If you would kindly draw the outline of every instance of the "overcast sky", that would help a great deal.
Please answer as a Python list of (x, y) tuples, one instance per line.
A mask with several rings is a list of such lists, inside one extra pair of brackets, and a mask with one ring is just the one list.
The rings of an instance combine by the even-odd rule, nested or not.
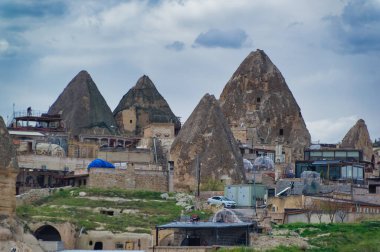
[(73, 77), (81, 70), (87, 70), (90, 74), (113, 112), (122, 97), (144, 73), (148, 75), (169, 104), (174, 113), (185, 121), (205, 93), (213, 94), (218, 98), (229, 78), (248, 54), (258, 48), (264, 50), (281, 72), (294, 95), (300, 107), (313, 141), (333, 143), (339, 142), (359, 118), (363, 118), (368, 126), (372, 140), (380, 137), (379, 95), (380, 89), (380, 0), (233, 0), (210, 0), (126, 1), (111, 0), (107, 1), (65, 0), (1, 0), (0, 5), (0, 114), (5, 120), (12, 115), (14, 103), (16, 111), (25, 110), (29, 106), (36, 110), (47, 111)]

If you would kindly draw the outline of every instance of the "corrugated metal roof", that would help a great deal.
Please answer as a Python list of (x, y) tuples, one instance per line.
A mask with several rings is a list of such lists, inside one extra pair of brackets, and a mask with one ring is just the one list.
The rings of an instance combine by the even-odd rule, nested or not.
[(311, 164), (316, 165), (322, 165), (333, 164), (337, 164), (342, 162), (338, 160), (318, 160), (320, 161), (315, 161)]
[(39, 132), (27, 131), (19, 131), (9, 130), (9, 134), (11, 135), (15, 135), (30, 136), (43, 136), (45, 135)]
[(252, 227), (256, 224), (252, 223), (242, 222), (235, 223), (215, 222), (173, 222), (171, 223), (166, 224), (162, 225), (156, 227), (162, 229), (173, 229), (177, 228), (188, 229), (199, 229), (218, 228), (223, 228), (244, 227)]

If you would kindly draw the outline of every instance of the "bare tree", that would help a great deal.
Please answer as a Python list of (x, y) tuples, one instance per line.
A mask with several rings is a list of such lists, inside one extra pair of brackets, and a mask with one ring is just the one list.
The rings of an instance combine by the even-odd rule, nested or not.
[(322, 216), (323, 216), (325, 212), (322, 206), (321, 201), (314, 201), (314, 212), (317, 216), (320, 224), (322, 223)]
[(298, 208), (302, 209), (303, 211), (303, 213), (307, 219), (307, 222), (310, 223), (311, 223), (311, 220), (312, 216), (315, 212), (315, 204), (313, 200), (310, 198), (307, 202), (306, 198), (300, 198), (296, 204)]
[(341, 203), (340, 205), (339, 203), (339, 208), (337, 212), (337, 216), (340, 218), (342, 223), (343, 223), (345, 218), (348, 214), (351, 208), (350, 207), (348, 204)]
[(333, 223), (336, 215), (339, 209), (339, 203), (338, 203), (333, 199), (329, 199), (329, 200), (321, 202), (322, 204), (322, 209), (329, 215), (330, 223)]

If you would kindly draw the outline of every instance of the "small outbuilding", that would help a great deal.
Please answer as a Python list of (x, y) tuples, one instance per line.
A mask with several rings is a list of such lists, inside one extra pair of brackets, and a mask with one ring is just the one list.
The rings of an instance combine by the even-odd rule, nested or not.
[(175, 230), (174, 235), (174, 242), (173, 246), (211, 246), (215, 245), (230, 246), (242, 245), (247, 247), (250, 243), (250, 233), (255, 231), (257, 228), (257, 222), (238, 222), (234, 223), (222, 222), (196, 222), (174, 222), (162, 225), (156, 226), (156, 238), (155, 245), (158, 246), (160, 241), (158, 239), (160, 230), (170, 229)]

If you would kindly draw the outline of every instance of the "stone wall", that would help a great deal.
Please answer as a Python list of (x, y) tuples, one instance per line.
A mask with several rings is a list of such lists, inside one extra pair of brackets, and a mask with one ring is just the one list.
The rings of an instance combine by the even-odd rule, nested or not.
[(89, 171), (89, 177), (87, 187), (103, 188), (111, 188), (115, 187), (127, 189), (135, 189), (135, 177), (134, 170), (129, 168), (123, 169), (101, 168), (91, 168)]
[(169, 187), (168, 182), (168, 173), (163, 171), (141, 170), (135, 170), (135, 188), (137, 189), (141, 189), (154, 191), (167, 192)]
[(68, 187), (54, 188), (55, 189), (50, 188), (32, 189), (27, 192), (16, 196), (16, 206), (19, 206), (25, 204), (30, 204), (39, 200), (52, 194), (54, 190), (58, 190), (62, 188), (71, 188), (71, 186), (66, 186)]
[(64, 170), (65, 167), (68, 167), (71, 172), (79, 168), (84, 168), (88, 166), (88, 164), (94, 159), (78, 158), (73, 158), (57, 157), (49, 156), (29, 155), (19, 155), (18, 158), (19, 168), (28, 168), (32, 169), (34, 168), (39, 169), (43, 166), (50, 170)]
[(31, 190), (27, 192), (16, 196), (16, 205), (18, 206), (26, 204), (30, 204), (41, 199), (50, 195), (52, 191), (52, 189), (48, 188), (44, 188), (40, 189), (31, 189)]
[(98, 156), (98, 158), (105, 160), (112, 163), (118, 162), (139, 163), (148, 163), (153, 161), (153, 157), (150, 151), (148, 150), (135, 150), (133, 151), (99, 151)]
[(15, 211), (16, 203), (15, 199), (16, 191), (16, 185), (15, 183), (17, 175), (17, 170), (11, 169), (0, 169), (0, 215), (13, 215)]
[(89, 174), (88, 187), (103, 188), (111, 188), (116, 187), (126, 189), (135, 189), (157, 191), (164, 192), (168, 191), (168, 173), (161, 170), (151, 170), (135, 169), (132, 165), (128, 165), (127, 169), (94, 168), (90, 169)]
[(380, 204), (380, 194), (376, 193), (377, 194), (368, 193), (368, 189), (366, 188), (355, 188), (354, 186), (353, 190), (352, 199), (353, 201), (357, 201), (369, 203), (376, 204)]
[(173, 138), (175, 137), (174, 132), (174, 124), (172, 123), (153, 123), (151, 124), (150, 124), (144, 128), (144, 137), (147, 138), (156, 137), (160, 139), (169, 138)]
[(87, 233), (82, 235), (77, 239), (76, 246), (79, 249), (92, 250), (97, 242), (102, 243), (104, 250), (115, 250), (117, 246), (122, 246), (117, 249), (119, 250), (121, 249), (130, 250), (147, 250), (149, 246), (151, 246), (152, 241), (151, 239), (151, 235), (147, 234), (127, 233), (113, 233), (109, 231), (87, 231)]

